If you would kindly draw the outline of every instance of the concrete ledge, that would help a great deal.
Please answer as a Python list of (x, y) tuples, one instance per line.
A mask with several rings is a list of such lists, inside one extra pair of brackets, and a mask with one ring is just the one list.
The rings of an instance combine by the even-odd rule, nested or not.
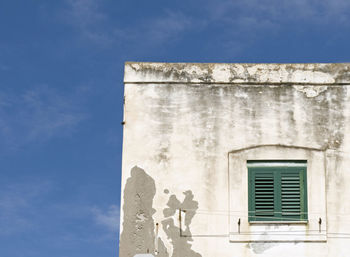
[(240, 243), (245, 242), (265, 242), (269, 243), (280, 242), (327, 242), (327, 236), (325, 233), (315, 234), (298, 234), (292, 233), (286, 234), (288, 233), (282, 234), (283, 233), (273, 235), (266, 233), (257, 234), (249, 235), (240, 234), (236, 233), (237, 234), (230, 234), (229, 238), (230, 242)]
[(155, 63), (133, 62), (126, 62), (125, 69), (124, 83), (194, 83), (199, 84), (203, 83), (230, 84), (279, 84), (283, 83), (290, 84), (313, 85), (350, 84), (350, 63), (343, 63), (329, 64), (325, 63), (291, 64), (228, 64), (190, 63)]

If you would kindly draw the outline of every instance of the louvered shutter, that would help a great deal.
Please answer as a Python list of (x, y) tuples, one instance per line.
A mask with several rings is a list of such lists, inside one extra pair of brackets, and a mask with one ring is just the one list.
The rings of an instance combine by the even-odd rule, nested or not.
[(297, 215), (301, 212), (300, 199), (300, 177), (298, 173), (294, 172), (283, 172), (281, 175), (281, 200), (282, 216), (293, 216)]
[(249, 183), (248, 187), (249, 195), (249, 221), (294, 221), (307, 220), (306, 177), (306, 162), (304, 161), (248, 161), (248, 177)]
[(263, 172), (251, 172), (251, 183), (252, 187), (251, 194), (252, 200), (251, 204), (253, 208), (250, 214), (252, 220), (256, 220), (256, 219), (265, 217), (267, 221), (268, 218), (274, 216), (275, 204), (274, 181), (274, 176), (273, 172), (269, 171)]
[(305, 183), (306, 177), (306, 168), (302, 167), (289, 167), (281, 172), (281, 208), (282, 216), (283, 220), (305, 220), (307, 216), (306, 209), (306, 197), (305, 199), (306, 191), (306, 187)]
[(255, 216), (273, 216), (274, 214), (274, 178), (273, 173), (267, 173), (261, 174), (259, 173), (255, 175), (254, 185), (255, 183)]

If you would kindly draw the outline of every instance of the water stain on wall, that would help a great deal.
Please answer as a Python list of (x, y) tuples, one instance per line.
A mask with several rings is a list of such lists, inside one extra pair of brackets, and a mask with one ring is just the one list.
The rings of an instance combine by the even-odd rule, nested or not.
[(278, 244), (269, 242), (265, 243), (266, 242), (258, 242), (256, 243), (251, 243), (247, 244), (247, 247), (252, 250), (255, 254), (262, 254), (267, 250), (274, 247), (275, 246), (279, 245)]

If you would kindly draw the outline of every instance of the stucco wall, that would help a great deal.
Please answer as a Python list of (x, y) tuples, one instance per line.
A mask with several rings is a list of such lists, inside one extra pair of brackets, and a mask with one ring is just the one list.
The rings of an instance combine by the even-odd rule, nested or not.
[[(333, 256), (347, 256), (347, 246), (350, 242), (350, 160), (350, 100), (350, 64), (173, 64), (151, 63), (126, 63), (125, 68), (125, 90), (121, 220), (120, 257), (128, 257), (140, 253), (148, 253), (160, 256), (184, 257), (243, 256)], [(308, 161), (308, 188), (312, 188), (309, 193), (309, 224), (266, 225), (255, 227), (248, 223), (245, 169), (246, 159), (304, 159)], [(246, 232), (245, 238), (237, 234), (237, 219), (241, 219), (241, 232)], [(279, 236), (269, 237), (272, 232), (281, 233), (282, 243)], [(257, 236), (250, 236), (251, 231), (258, 232)], [(318, 222), (320, 217), (323, 221), (320, 228)]]

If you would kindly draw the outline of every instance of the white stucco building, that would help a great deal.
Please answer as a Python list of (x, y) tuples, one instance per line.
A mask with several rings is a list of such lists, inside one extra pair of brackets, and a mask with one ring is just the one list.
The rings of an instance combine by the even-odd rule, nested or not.
[(349, 255), (350, 227), (350, 64), (238, 64), (126, 63), (125, 70), (124, 140), (123, 145), (120, 257), (132, 257), (138, 254), (168, 257), (298, 256), (344, 257)]

